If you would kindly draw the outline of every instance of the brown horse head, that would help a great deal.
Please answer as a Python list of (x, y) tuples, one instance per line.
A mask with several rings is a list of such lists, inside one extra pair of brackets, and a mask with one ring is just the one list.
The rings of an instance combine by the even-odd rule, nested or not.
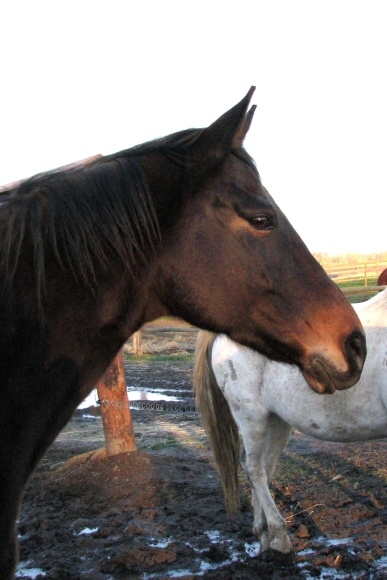
[[(88, 385), (99, 375), (123, 341), (145, 321), (166, 313), (177, 315), (202, 328), (220, 332), (275, 359), (299, 365), (312, 388), (322, 392), (348, 387), (357, 382), (364, 362), (365, 348), (362, 327), (353, 309), (313, 257), (262, 184), (254, 162), (243, 148), (243, 142), (251, 124), (255, 107), (248, 107), (255, 88), (251, 88), (243, 100), (205, 129), (191, 129), (105, 157), (97, 157), (89, 163), (37, 176), (8, 191), (1, 212), (2, 228), (0, 273), (16, 313), (28, 311), (27, 319), (38, 308), (49, 333), (48, 350), (51, 361), (62, 353), (88, 368), (84, 371)], [(86, 342), (73, 353), (72, 342), (79, 341), (80, 334)], [(88, 355), (91, 343), (103, 346), (91, 349), (92, 359)]]
[(311, 387), (319, 392), (328, 392), (352, 386), (359, 378), (365, 356), (363, 331), (357, 316), (341, 292), (310, 253), (285, 216), (262, 185), (254, 163), (241, 146), (252, 121), (254, 107), (247, 109), (252, 93), (251, 89), (243, 100), (209, 127), (193, 134), (180, 157), (178, 167), (180, 187), (177, 218), (168, 207), (167, 230), (161, 218), (162, 255), (157, 267), (157, 281), (155, 288), (157, 299), (171, 312), (202, 328), (225, 333), (234, 339), (275, 359), (299, 365)]

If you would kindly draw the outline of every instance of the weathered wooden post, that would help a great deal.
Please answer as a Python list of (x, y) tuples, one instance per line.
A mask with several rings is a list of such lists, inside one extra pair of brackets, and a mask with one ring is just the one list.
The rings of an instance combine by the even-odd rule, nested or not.
[(101, 408), (101, 413), (107, 454), (112, 455), (124, 452), (131, 452), (137, 450), (133, 425), (126, 385), (122, 351), (120, 351), (111, 364), (104, 375), (97, 384), (97, 390)]
[(134, 333), (132, 337), (133, 343), (133, 347), (135, 356), (141, 356), (143, 355), (142, 342), (142, 330), (138, 330), (138, 331)]

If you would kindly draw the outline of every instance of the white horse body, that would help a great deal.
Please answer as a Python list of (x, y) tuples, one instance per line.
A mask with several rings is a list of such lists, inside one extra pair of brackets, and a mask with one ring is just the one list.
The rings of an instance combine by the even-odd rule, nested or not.
[(367, 302), (353, 305), (366, 331), (368, 354), (360, 381), (353, 388), (321, 396), (311, 390), (297, 368), (286, 364), (270, 361), (264, 356), (240, 346), (223, 335), (219, 335), (214, 342), (212, 354), (212, 367), (219, 386), (226, 398), (234, 415), (239, 417), (238, 425), (246, 414), (246, 421), (259, 421), (261, 411), (265, 414), (273, 413), (291, 426), (308, 435), (328, 441), (345, 442), (366, 440), (387, 436), (387, 289)]
[(270, 548), (286, 553), (292, 549), (284, 521), (280, 515), (270, 494), (268, 486), (273, 474), (277, 460), (287, 442), (292, 427), (308, 435), (328, 441), (343, 442), (363, 441), (375, 438), (387, 437), (387, 289), (368, 301), (354, 306), (365, 329), (368, 353), (360, 381), (352, 388), (327, 395), (316, 394), (308, 386), (297, 367), (269, 361), (266, 357), (239, 345), (222, 335), (218, 335), (213, 343), (211, 365), (217, 384), (228, 403), (232, 416), (240, 431), (245, 449), (244, 467), (253, 488), (254, 529), (261, 543), (261, 551)]

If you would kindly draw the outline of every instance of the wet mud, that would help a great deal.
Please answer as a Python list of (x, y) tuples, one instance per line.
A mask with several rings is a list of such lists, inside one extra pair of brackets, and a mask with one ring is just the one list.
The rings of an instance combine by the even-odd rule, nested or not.
[[(285, 518), (295, 551), (291, 557), (281, 557), (275, 553), (258, 554), (259, 546), (252, 532), (252, 513), (249, 484), (240, 472), (242, 511), (232, 521), (227, 517), (219, 481), (205, 435), (196, 412), (132, 410), (138, 448), (137, 452), (107, 457), (104, 448), (103, 430), (98, 407), (79, 410), (48, 452), (26, 489), (19, 519), (20, 549), (19, 579), (71, 580), (150, 579), (182, 578), (245, 579), (313, 578), (376, 579), (387, 578), (387, 475), (386, 462), (387, 440), (348, 445), (320, 442), (293, 431), (290, 443), (280, 459), (272, 487), (276, 503)], [(192, 361), (183, 360), (154, 362), (139, 359), (126, 364), (127, 382), (133, 392), (162, 392), (169, 397), (180, 396), (184, 399), (192, 397), (191, 386)]]

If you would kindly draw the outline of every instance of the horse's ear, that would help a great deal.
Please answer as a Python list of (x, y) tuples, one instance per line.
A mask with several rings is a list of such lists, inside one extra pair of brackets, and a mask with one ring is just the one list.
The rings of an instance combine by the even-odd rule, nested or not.
[(254, 104), (248, 111), (249, 105), (253, 94), (256, 88), (252, 86), (245, 97), (236, 105), (211, 124), (208, 128), (204, 129), (199, 139), (199, 143), (203, 154), (207, 157), (214, 158), (220, 158), (234, 149), (240, 148), (250, 127), (256, 107)]

